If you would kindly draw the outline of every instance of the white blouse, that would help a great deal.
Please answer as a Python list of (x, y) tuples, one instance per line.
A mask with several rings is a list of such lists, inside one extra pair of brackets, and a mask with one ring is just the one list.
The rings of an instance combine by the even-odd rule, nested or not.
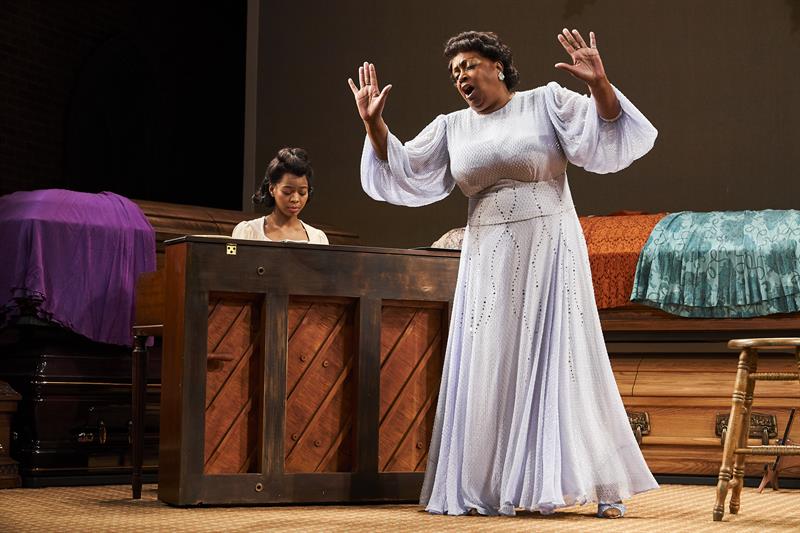
[[(264, 233), (265, 219), (265, 215), (256, 219), (240, 222), (234, 229), (232, 233), (232, 237), (238, 239), (246, 239), (266, 241), (273, 241)], [(308, 237), (308, 240), (284, 240), (279, 242), (300, 242), (312, 244), (321, 244), (328, 245), (329, 243), (327, 236), (324, 232), (309, 225), (301, 221)]]

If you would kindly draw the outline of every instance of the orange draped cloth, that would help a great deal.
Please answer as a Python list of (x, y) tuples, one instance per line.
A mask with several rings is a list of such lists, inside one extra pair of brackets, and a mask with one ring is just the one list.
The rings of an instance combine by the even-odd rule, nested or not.
[(667, 213), (656, 214), (626, 214), (603, 216), (588, 216), (580, 218), (588, 250), (597, 307), (601, 309), (628, 305), (632, 290), (638, 257), (654, 227)]

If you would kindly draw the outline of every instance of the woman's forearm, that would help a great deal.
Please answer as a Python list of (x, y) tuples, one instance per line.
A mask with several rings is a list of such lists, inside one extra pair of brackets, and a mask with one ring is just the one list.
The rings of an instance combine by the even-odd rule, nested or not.
[(375, 151), (379, 159), (386, 161), (388, 157), (387, 149), (388, 145), (388, 127), (382, 117), (378, 117), (378, 119), (372, 122), (364, 121), (366, 132)]
[(607, 120), (612, 120), (619, 116), (621, 109), (620, 104), (612, 86), (606, 77), (600, 81), (588, 87), (589, 88), (595, 101), (598, 114), (603, 118)]

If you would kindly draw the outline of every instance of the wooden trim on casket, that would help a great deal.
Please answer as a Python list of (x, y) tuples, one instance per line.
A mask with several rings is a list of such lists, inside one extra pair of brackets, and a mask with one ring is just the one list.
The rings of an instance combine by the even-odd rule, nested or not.
[(621, 332), (702, 332), (709, 331), (728, 332), (728, 338), (741, 337), (740, 332), (762, 332), (760, 336), (766, 336), (765, 332), (791, 331), (800, 332), (800, 313), (784, 314), (778, 314), (761, 317), (747, 318), (686, 318), (670, 314), (662, 310), (641, 305), (632, 304), (624, 307), (599, 310), (601, 323), (604, 333)]

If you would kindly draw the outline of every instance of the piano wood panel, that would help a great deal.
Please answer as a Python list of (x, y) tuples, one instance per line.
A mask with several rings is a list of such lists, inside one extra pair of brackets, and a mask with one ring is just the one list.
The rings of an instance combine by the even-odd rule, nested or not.
[(446, 335), (443, 306), (433, 308), (391, 303), (382, 307), (379, 440), (379, 469), (383, 472), (424, 471), (435, 411), (441, 374)]
[(256, 347), (260, 345), (259, 332), (259, 318), (260, 299), (238, 297), (214, 292), (209, 298), (205, 415), (204, 472), (210, 474), (257, 472), (260, 455), (261, 411), (259, 407), (263, 387), (261, 378), (262, 366)]
[(323, 299), (315, 301), (301, 298), (289, 300), (286, 418), (285, 443), (286, 456), (285, 472), (338, 472), (351, 471), (353, 463), (353, 420), (352, 416), (355, 399), (353, 371), (356, 360), (354, 330), (355, 300)]

